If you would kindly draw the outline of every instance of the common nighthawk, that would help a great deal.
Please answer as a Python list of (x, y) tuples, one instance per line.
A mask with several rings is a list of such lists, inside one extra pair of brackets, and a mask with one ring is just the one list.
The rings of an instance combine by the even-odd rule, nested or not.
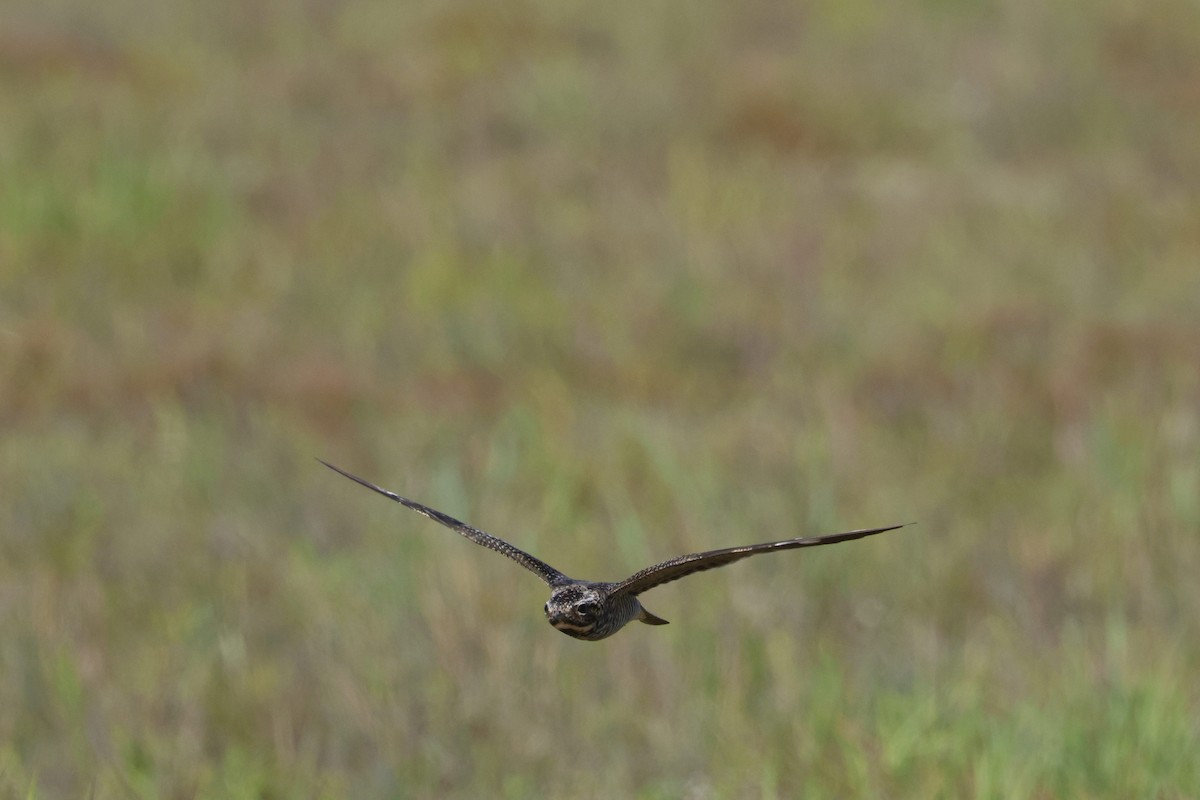
[(468, 525), (443, 513), (388, 491), (318, 458), (322, 464), (338, 473), (456, 531), (473, 542), (505, 555), (537, 575), (551, 587), (552, 595), (543, 608), (550, 624), (573, 638), (594, 641), (610, 636), (634, 619), (650, 625), (665, 625), (669, 622), (652, 614), (641, 605), (638, 596), (647, 590), (693, 573), (726, 565), (756, 554), (836, 543), (870, 536), (903, 527), (899, 525), (852, 531), (818, 537), (807, 537), (727, 548), (680, 556), (642, 570), (620, 582), (597, 582), (572, 579), (544, 562), (498, 538)]

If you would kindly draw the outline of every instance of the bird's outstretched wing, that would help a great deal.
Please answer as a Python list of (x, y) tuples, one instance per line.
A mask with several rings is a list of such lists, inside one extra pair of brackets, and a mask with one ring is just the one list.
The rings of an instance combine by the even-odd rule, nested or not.
[(537, 575), (547, 584), (553, 586), (571, 580), (565, 575), (549, 565), (503, 540), (472, 527), (450, 516), (386, 490), (320, 459), (316, 459), (328, 468), (361, 485), (385, 496), (457, 532), (471, 541), (508, 557)]
[(635, 596), (659, 585), (679, 579), (693, 573), (723, 566), (753, 555), (792, 549), (825, 545), (866, 537), (903, 527), (903, 524), (886, 527), (858, 530), (818, 537), (807, 537), (721, 549), (680, 556), (642, 570), (616, 585), (612, 593)]

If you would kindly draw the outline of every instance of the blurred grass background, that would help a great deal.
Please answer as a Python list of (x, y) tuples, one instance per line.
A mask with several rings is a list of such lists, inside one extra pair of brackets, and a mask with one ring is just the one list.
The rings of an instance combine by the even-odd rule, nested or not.
[[(1200, 781), (1200, 9), (1191, 0), (975, 0), (588, 3), (558, 0), (312, 0), (305, 2), (6, 0), (0, 29), (0, 795), (43, 798), (640, 797), (1198, 797)], [(645, 600), (671, 627), (634, 626), (602, 644), (573, 642), (544, 623), (545, 588), (529, 574), (321, 468), (317, 455), (504, 536), (575, 576), (609, 580), (686, 550), (915, 520), (920, 526), (865, 543), (756, 560), (655, 590)]]

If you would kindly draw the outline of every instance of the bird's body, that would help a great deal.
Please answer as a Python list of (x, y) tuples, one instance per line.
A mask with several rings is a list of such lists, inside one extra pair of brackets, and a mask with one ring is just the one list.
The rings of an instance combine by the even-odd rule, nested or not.
[(870, 536), (903, 527), (899, 525), (852, 531), (818, 537), (797, 538), (759, 544), (740, 546), (680, 556), (645, 569), (620, 582), (595, 582), (572, 579), (549, 565), (503, 540), (472, 527), (450, 516), (382, 488), (322, 460), (325, 466), (354, 481), (450, 528), (476, 543), (507, 556), (538, 576), (551, 587), (552, 593), (544, 608), (548, 621), (557, 629), (574, 638), (593, 641), (608, 638), (634, 619), (650, 625), (664, 625), (668, 622), (652, 614), (643, 607), (638, 596), (649, 589), (696, 572), (719, 567), (756, 554), (830, 544)]
[(614, 592), (619, 584), (582, 581), (572, 581), (553, 589), (551, 597), (544, 607), (547, 618), (555, 628), (574, 638), (592, 640), (607, 638), (629, 622), (638, 619), (649, 624), (666, 624), (666, 622), (646, 611), (636, 596)]

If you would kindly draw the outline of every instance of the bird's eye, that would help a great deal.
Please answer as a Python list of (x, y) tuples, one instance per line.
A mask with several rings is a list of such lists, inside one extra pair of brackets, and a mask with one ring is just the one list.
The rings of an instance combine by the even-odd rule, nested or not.
[(587, 617), (594, 616), (597, 610), (596, 604), (592, 602), (583, 602), (576, 607), (580, 615)]
[(550, 606), (548, 601), (544, 606), (544, 612), (546, 616), (550, 616)]

